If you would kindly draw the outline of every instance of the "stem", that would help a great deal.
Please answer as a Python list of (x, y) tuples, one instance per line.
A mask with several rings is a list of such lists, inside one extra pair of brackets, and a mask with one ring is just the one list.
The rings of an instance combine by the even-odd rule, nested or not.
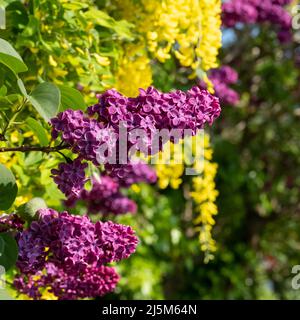
[(67, 145), (59, 145), (57, 146), (52, 147), (48, 146), (47, 147), (37, 146), (24, 146), (7, 148), (5, 147), (0, 148), (0, 153), (3, 152), (21, 152), (40, 151), (46, 153), (57, 152), (61, 150), (67, 149), (70, 147)]
[(0, 140), (5, 141), (6, 141), (5, 136), (6, 132), (9, 128), (10, 126), (15, 120), (21, 111), (23, 107), (26, 103), (26, 99), (23, 99), (22, 103), (21, 104), (14, 114), (11, 119), (9, 119), (3, 129), (2, 133), (0, 135)]
[[(63, 156), (66, 162), (68, 163), (72, 163), (72, 160), (60, 151), (58, 149), (56, 152)], [(59, 144), (58, 148), (60, 146)]]

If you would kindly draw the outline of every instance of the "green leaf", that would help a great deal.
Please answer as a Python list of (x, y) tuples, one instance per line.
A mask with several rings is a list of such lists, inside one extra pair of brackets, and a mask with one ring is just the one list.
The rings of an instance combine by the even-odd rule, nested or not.
[(93, 19), (96, 23), (97, 24), (104, 27), (113, 29), (115, 25), (115, 20), (110, 16), (106, 13), (100, 10), (99, 10), (92, 8), (91, 9), (85, 12), (84, 15), (87, 19)]
[(134, 25), (125, 20), (121, 20), (116, 23), (114, 29), (117, 34), (122, 38), (127, 39), (132, 39), (133, 37), (132, 33), (130, 30)]
[[(28, 23), (28, 17), (27, 10), (24, 4), (20, 1), (9, 0), (10, 4), (7, 6), (5, 10), (6, 14), (6, 29), (9, 30), (13, 30), (16, 28), (21, 31)], [(8, 2), (7, 0), (4, 1)]]
[(28, 97), (28, 99), (32, 104), (38, 112), (45, 120), (47, 122), (56, 115), (59, 109), (61, 97), (60, 92), (57, 86), (51, 83), (45, 82), (38, 85), (32, 92)]
[(125, 20), (117, 21), (115, 20), (110, 16), (106, 13), (102, 11), (97, 9), (92, 8), (90, 9), (84, 13), (84, 15), (87, 19), (91, 19), (93, 20), (100, 26), (114, 30), (121, 38), (130, 39), (134, 38), (131, 32), (130, 29), (131, 28), (135, 26)]
[(67, 86), (60, 85), (59, 87), (61, 94), (61, 102), (60, 111), (63, 111), (67, 109), (79, 110), (85, 110), (86, 106), (82, 95), (79, 91), (73, 88), (71, 88)]
[(16, 74), (27, 71), (28, 69), (26, 65), (23, 61), (21, 57), (10, 44), (6, 41), (2, 39), (0, 39), (0, 63), (4, 64)]
[(9, 104), (13, 104), (22, 98), (23, 97), (19, 94), (12, 94), (2, 97), (0, 97), (0, 102), (8, 102)]
[(34, 132), (38, 139), (42, 147), (43, 146), (48, 146), (49, 144), (49, 139), (47, 133), (45, 129), (41, 124), (40, 122), (30, 117), (28, 118), (27, 118), (26, 122), (29, 128)]
[(12, 205), (17, 195), (18, 189), (15, 178), (11, 171), (4, 166), (4, 165), (0, 164), (0, 210), (8, 210)]
[[(30, 17), (29, 15), (29, 20), (26, 26), (26, 27), (22, 33), (22, 37), (27, 38), (33, 38), (34, 36), (34, 35), (38, 34), (39, 30), (39, 20), (35, 17), (31, 15)], [(40, 38), (41, 42), (43, 42), (42, 39), (41, 40)]]
[(25, 160), (24, 165), (27, 166), (31, 166), (35, 164), (36, 164), (41, 161), (43, 157), (42, 152), (29, 152)]
[(11, 268), (15, 266), (18, 254), (18, 249), (17, 244), (14, 238), (8, 234), (4, 233), (0, 233), (0, 265), (2, 265), (5, 269), (7, 271)]

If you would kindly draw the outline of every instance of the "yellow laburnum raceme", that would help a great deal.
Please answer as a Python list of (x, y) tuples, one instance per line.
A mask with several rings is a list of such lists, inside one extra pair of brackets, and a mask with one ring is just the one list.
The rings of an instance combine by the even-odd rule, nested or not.
[(221, 0), (155, 0), (151, 1), (145, 0), (138, 1), (132, 0), (117, 0), (113, 1), (117, 7), (117, 14), (122, 18), (126, 19), (135, 25), (138, 33), (142, 34), (146, 42), (147, 50), (162, 63), (171, 58), (173, 52), (180, 62), (182, 66), (189, 67), (195, 70), (199, 68), (206, 71), (217, 66), (217, 58), (218, 52), (221, 46)]
[(221, 46), (221, 0), (199, 0), (200, 7), (200, 11), (202, 16), (201, 21), (201, 37), (198, 45), (196, 49), (196, 54), (201, 60), (202, 69), (206, 71), (207, 70), (217, 67), (217, 58), (219, 50)]
[(134, 96), (138, 95), (138, 88), (143, 88), (144, 89), (148, 87), (152, 84), (152, 72), (150, 64), (150, 60), (141, 45), (130, 44), (125, 47), (123, 55), (119, 62), (118, 69), (116, 75), (116, 89), (125, 95), (130, 96)]
[(182, 182), (182, 177), (184, 170), (184, 165), (182, 157), (182, 141), (177, 144), (175, 144), (168, 142), (164, 147), (164, 151), (158, 154), (158, 162), (155, 166), (156, 171), (158, 179), (158, 184), (159, 188), (164, 189), (169, 186), (173, 189), (178, 189)]
[[(194, 176), (192, 183), (192, 190), (190, 195), (195, 204), (194, 210), (198, 216), (194, 220), (196, 227), (196, 231), (199, 232), (199, 241), (201, 246), (201, 250), (205, 252), (205, 262), (209, 262), (213, 257), (212, 253), (217, 250), (215, 241), (212, 237), (212, 228), (215, 223), (214, 216), (218, 214), (218, 209), (215, 203), (218, 193), (214, 180), (217, 172), (217, 164), (212, 162), (212, 150), (209, 143), (209, 135), (204, 135), (204, 161), (200, 175)], [(194, 169), (197, 170), (197, 160), (194, 165)]]
[(181, 141), (177, 144), (170, 143), (165, 146), (164, 151), (159, 153), (158, 157), (159, 161), (155, 166), (158, 178), (158, 186), (162, 189), (169, 187), (176, 189), (183, 183), (182, 175), (187, 167), (192, 167), (196, 175), (192, 177), (192, 184), (190, 193), (190, 197), (194, 204), (194, 212), (197, 216), (194, 220), (195, 229), (199, 234), (199, 240), (201, 249), (205, 254), (205, 263), (213, 258), (212, 254), (216, 249), (216, 245), (215, 241), (212, 237), (212, 230), (215, 223), (214, 216), (218, 213), (218, 209), (215, 203), (218, 193), (214, 180), (217, 172), (217, 164), (212, 162), (213, 152), (210, 145), (209, 135), (205, 134), (202, 141), (204, 150), (200, 153), (198, 148), (196, 148), (199, 143), (196, 136), (191, 138), (190, 143), (192, 154), (195, 160), (191, 166), (189, 160), (184, 152), (182, 146), (184, 141)]

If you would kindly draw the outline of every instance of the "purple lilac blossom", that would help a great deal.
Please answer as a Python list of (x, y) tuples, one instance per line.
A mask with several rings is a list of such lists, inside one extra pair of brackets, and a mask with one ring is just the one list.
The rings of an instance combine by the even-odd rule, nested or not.
[[(156, 183), (157, 177), (155, 170), (145, 163), (140, 161), (132, 164), (123, 165), (119, 171), (114, 170), (106, 172), (107, 173), (97, 177), (95, 176), (92, 180), (92, 189), (89, 191), (83, 188), (79, 194), (80, 195), (68, 197), (64, 204), (69, 207), (74, 207), (78, 200), (84, 201), (87, 207), (89, 213), (95, 214), (100, 213), (105, 215), (110, 214), (115, 214), (136, 213), (137, 209), (136, 203), (125, 196), (121, 192), (121, 188), (129, 188), (132, 184), (141, 183)], [(114, 165), (111, 169), (115, 169)]]
[(93, 179), (93, 185), (91, 191), (83, 190), (80, 197), (80, 200), (83, 200), (87, 206), (88, 212), (93, 214), (100, 213), (104, 215), (111, 214), (116, 214), (114, 215), (129, 213), (135, 214), (137, 210), (137, 206), (136, 203), (120, 193), (120, 186), (118, 182), (114, 179), (108, 176), (102, 176), (97, 179)]
[[(59, 114), (50, 121), (52, 126), (52, 137), (56, 139), (61, 132), (63, 141), (69, 145), (73, 152), (78, 154), (79, 158), (92, 161), (96, 165), (98, 164), (97, 157), (97, 151), (102, 144), (112, 148), (114, 147), (115, 143), (112, 132), (108, 129), (104, 130), (103, 126), (97, 121), (86, 116), (82, 111), (76, 110), (67, 110)], [(109, 150), (107, 156), (109, 156), (110, 152)]]
[[(190, 129), (193, 135), (207, 123), (211, 125), (215, 119), (219, 116), (221, 111), (218, 99), (205, 90), (195, 87), (186, 92), (178, 90), (170, 93), (162, 93), (150, 86), (147, 90), (140, 89), (140, 93), (138, 97), (134, 98), (127, 98), (115, 90), (108, 90), (103, 94), (98, 96), (100, 102), (88, 108), (88, 113), (90, 117), (96, 115), (98, 119), (89, 118), (82, 111), (66, 110), (50, 121), (53, 127), (52, 134), (54, 139), (61, 133), (63, 141), (69, 145), (73, 152), (77, 153), (80, 158), (93, 161), (94, 164), (99, 164), (99, 158), (96, 156), (100, 146), (104, 144), (109, 148), (101, 159), (101, 163), (106, 163), (112, 154), (114, 149), (118, 144), (118, 138), (119, 124), (123, 123), (126, 127), (129, 140), (127, 153), (132, 146), (137, 146), (137, 142), (133, 139), (131, 134), (134, 129), (142, 129), (145, 134), (144, 143), (146, 149), (152, 147), (153, 131), (164, 129), (170, 130), (178, 128), (181, 133), (185, 129)], [(119, 159), (116, 159), (116, 163), (119, 164)], [(159, 152), (158, 148), (155, 152)]]
[(13, 213), (9, 214), (2, 214), (0, 217), (0, 233), (2, 232), (15, 231), (19, 231), (23, 230), (24, 223), (25, 223), (17, 214)]
[[(189, 134), (195, 135), (198, 129), (202, 129), (206, 123), (211, 124), (220, 114), (221, 110), (219, 100), (204, 89), (194, 87), (186, 92), (178, 90), (170, 93), (162, 93), (150, 86), (147, 90), (140, 89), (140, 95), (134, 98), (125, 97), (115, 90), (109, 90), (98, 96), (99, 102), (88, 108), (88, 116), (81, 111), (66, 110), (51, 120), (53, 138), (57, 138), (60, 133), (63, 141), (78, 155), (77, 163), (61, 165), (60, 169), (52, 171), (59, 188), (68, 196), (67, 205), (74, 205), (82, 189), (82, 183), (77, 179), (83, 171), (81, 167), (76, 171), (76, 164), (82, 165), (79, 161), (83, 159), (92, 161), (96, 165), (105, 164), (105, 169), (111, 177), (118, 178), (119, 184), (126, 187), (134, 183), (145, 182), (155, 182), (156, 176), (151, 168), (144, 164), (135, 165), (130, 163), (129, 150), (141, 151), (153, 154), (159, 152), (166, 141), (160, 142), (154, 147), (153, 141), (154, 133), (158, 130), (167, 129), (167, 139), (174, 141), (183, 137), (185, 129), (190, 129)], [(127, 164), (120, 164), (118, 151), (114, 164), (110, 164), (109, 158), (123, 141), (119, 141), (119, 124), (125, 125), (127, 131), (126, 138), (128, 143), (125, 158)], [(118, 196), (118, 203), (120, 208), (134, 210), (133, 203), (123, 198)], [(142, 129), (144, 135), (142, 148), (133, 133), (135, 129)], [(64, 170), (68, 172), (73, 170), (78, 173), (73, 179), (68, 179), (68, 174), (64, 174)], [(101, 156), (99, 161), (99, 149), (102, 145), (108, 148)], [(172, 129), (177, 129), (178, 137), (174, 138), (171, 133)], [(97, 116), (97, 120), (90, 117)]]
[(90, 219), (86, 216), (77, 216), (71, 215), (67, 212), (59, 213), (51, 209), (41, 209), (39, 212), (39, 220), (32, 223), (29, 228), (21, 233), (18, 240), (19, 254), (17, 265), (22, 272), (27, 273), (35, 272), (44, 267), (46, 262), (52, 262), (62, 268), (71, 272), (82, 270), (87, 266), (92, 265), (97, 267), (103, 264), (124, 259), (130, 256), (135, 250), (138, 240), (131, 228), (121, 225), (115, 224), (109, 221), (92, 223)]
[(115, 179), (119, 183), (121, 187), (129, 188), (132, 184), (143, 183), (147, 183), (151, 184), (157, 182), (157, 178), (156, 171), (152, 167), (145, 163), (138, 161), (140, 162), (135, 162), (127, 164), (121, 165), (119, 166), (119, 170), (115, 170), (117, 166), (113, 165), (106, 165), (106, 174)]
[[(239, 102), (240, 98), (239, 94), (236, 91), (229, 87), (229, 85), (237, 83), (238, 79), (238, 75), (236, 71), (230, 67), (225, 65), (219, 68), (211, 69), (208, 74), (208, 78), (212, 83), (215, 91), (215, 95), (220, 99), (221, 104), (230, 105), (235, 106)], [(200, 87), (206, 88), (206, 84), (202, 80), (200, 83)]]
[(130, 227), (114, 223), (110, 221), (92, 223), (88, 216), (75, 216), (65, 212), (59, 213), (52, 209), (41, 209), (38, 213), (39, 219), (31, 224), (29, 228), (20, 233), (18, 237), (19, 254), (17, 264), (22, 274), (16, 277), (14, 284), (19, 291), (25, 293), (34, 298), (41, 298), (40, 289), (46, 287), (60, 299), (70, 299), (100, 296), (114, 290), (119, 278), (114, 269), (103, 265), (104, 264), (128, 258), (135, 250), (139, 241)]
[(18, 275), (14, 280), (14, 285), (18, 291), (34, 299), (43, 299), (43, 288), (54, 295), (61, 300), (74, 300), (80, 298), (93, 298), (102, 296), (114, 290), (120, 278), (114, 268), (106, 266), (92, 267), (86, 267), (85, 272), (70, 274), (62, 268), (58, 267), (53, 263), (46, 263), (43, 271), (38, 271), (34, 274), (26, 275)]
[(77, 159), (69, 163), (60, 163), (57, 169), (52, 169), (51, 171), (54, 182), (57, 184), (59, 189), (69, 198), (78, 198), (82, 189), (83, 189), (85, 182), (87, 181), (85, 177), (85, 170), (87, 167), (87, 163), (82, 163), (78, 157)]
[(227, 27), (234, 27), (238, 23), (244, 23), (248, 24), (269, 22), (270, 23), (278, 26), (278, 37), (280, 41), (286, 42), (291, 40), (291, 24), (292, 18), (288, 11), (283, 6), (290, 4), (292, 0), (263, 0), (265, 1), (257, 0), (231, 0), (226, 2), (222, 6), (222, 17), (223, 25)]

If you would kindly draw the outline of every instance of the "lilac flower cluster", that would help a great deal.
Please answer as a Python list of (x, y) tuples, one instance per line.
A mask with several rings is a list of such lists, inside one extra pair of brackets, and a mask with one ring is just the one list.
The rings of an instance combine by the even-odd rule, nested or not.
[(55, 140), (61, 132), (63, 141), (69, 145), (74, 153), (78, 154), (80, 159), (91, 160), (94, 164), (98, 165), (97, 156), (97, 151), (102, 144), (112, 148), (115, 146), (115, 141), (112, 140), (114, 136), (112, 132), (108, 129), (103, 130), (104, 126), (95, 120), (88, 117), (80, 110), (67, 110), (58, 114), (56, 117), (51, 119), (52, 131), (52, 136)]
[(284, 6), (290, 4), (292, 0), (263, 0), (265, 1), (257, 0), (231, 0), (226, 2), (222, 6), (222, 17), (223, 25), (228, 27), (232, 27), (239, 23), (246, 23), (248, 24), (264, 22), (269, 22), (279, 26), (278, 38), (282, 41), (291, 41), (291, 22), (292, 18), (290, 14), (285, 10)]
[(93, 179), (93, 186), (90, 191), (84, 190), (81, 194), (80, 199), (86, 202), (89, 213), (102, 213), (103, 215), (112, 214), (118, 215), (119, 214), (130, 213), (134, 214), (137, 210), (137, 207), (136, 203), (125, 196), (120, 192), (120, 186), (115, 180), (108, 176), (102, 176), (98, 179)]
[[(221, 104), (230, 105), (234, 106), (239, 102), (240, 98), (238, 93), (234, 90), (229, 87), (229, 85), (237, 83), (238, 79), (238, 75), (235, 70), (228, 66), (225, 65), (219, 68), (210, 70), (208, 76), (214, 87), (215, 93), (217, 97), (219, 97)], [(203, 81), (199, 83), (201, 87), (206, 87), (206, 85)]]
[(86, 203), (89, 213), (101, 213), (105, 215), (112, 214), (136, 213), (137, 209), (136, 203), (122, 194), (120, 189), (129, 187), (135, 183), (155, 183), (157, 179), (155, 170), (145, 163), (139, 162), (120, 166), (118, 171), (113, 165), (106, 174), (92, 180), (93, 186), (91, 192), (83, 188), (86, 181), (84, 170), (87, 164), (82, 164), (78, 158), (71, 163), (59, 164), (59, 170), (52, 170), (54, 180), (58, 185), (59, 189), (66, 195), (67, 199), (64, 204), (69, 207), (73, 207), (80, 199)]
[(80, 298), (90, 298), (98, 296), (102, 296), (114, 290), (120, 278), (119, 276), (113, 267), (104, 266), (94, 267), (86, 267), (83, 273), (74, 274), (70, 274), (63, 269), (52, 263), (46, 263), (43, 272), (39, 271), (34, 274), (24, 275), (17, 276), (14, 281), (14, 285), (18, 291), (29, 296), (34, 299), (42, 299), (44, 293), (42, 288), (50, 288), (52, 294), (53, 294), (61, 300), (74, 300)]
[[(134, 129), (142, 129), (144, 134), (143, 143), (146, 149), (152, 145), (153, 138), (155, 130), (168, 129), (166, 130), (178, 129), (182, 131), (182, 135), (184, 129), (190, 129), (194, 135), (198, 129), (202, 129), (206, 123), (212, 124), (215, 119), (219, 116), (221, 110), (218, 99), (205, 90), (195, 87), (186, 92), (178, 90), (170, 93), (161, 93), (152, 87), (145, 90), (140, 89), (140, 95), (135, 98), (127, 98), (115, 90), (110, 90), (99, 96), (99, 103), (88, 108), (89, 118), (81, 111), (67, 110), (61, 113), (50, 121), (53, 127), (52, 134), (54, 139), (61, 133), (63, 141), (71, 147), (72, 151), (78, 154), (80, 158), (92, 161), (96, 166), (99, 162), (106, 163), (109, 158), (118, 145), (119, 133), (119, 124), (123, 124), (127, 130), (128, 146), (126, 157), (130, 148), (135, 145), (138, 151), (141, 148), (138, 144), (137, 139), (132, 133)], [(107, 148), (106, 152), (99, 161), (99, 149), (104, 143)], [(90, 118), (96, 114), (99, 116), (97, 120)], [(116, 163), (119, 164), (119, 159), (116, 159)]]
[(138, 163), (124, 165), (120, 166), (120, 170), (116, 171), (114, 166), (112, 166), (112, 171), (106, 171), (106, 175), (102, 175), (98, 178), (94, 178), (92, 181), (93, 185), (91, 191), (83, 190), (76, 199), (69, 199), (66, 203), (69, 207), (74, 206), (77, 200), (82, 200), (86, 203), (89, 213), (100, 213), (104, 215), (113, 214), (136, 213), (137, 209), (136, 203), (125, 196), (121, 192), (121, 188), (128, 188), (133, 184), (142, 182), (149, 183), (155, 183), (157, 179), (156, 171), (145, 163), (141, 162), (136, 162)]
[(106, 174), (113, 178), (118, 182), (120, 186), (128, 188), (133, 184), (142, 183), (149, 183), (151, 184), (157, 182), (157, 176), (155, 170), (145, 163), (138, 161), (140, 162), (135, 162), (117, 166), (115, 165), (111, 165), (107, 164), (105, 168), (106, 168)]
[(12, 213), (10, 214), (2, 214), (0, 217), (0, 233), (2, 232), (15, 231), (19, 231), (23, 230), (23, 226), (25, 222), (16, 214)]
[[(39, 220), (33, 222), (28, 229), (20, 233), (18, 239), (19, 253), (17, 265), (23, 275), (16, 278), (15, 284), (18, 289), (34, 298), (41, 297), (38, 288), (50, 286), (52, 292), (60, 299), (71, 299), (75, 297), (93, 297), (104, 294), (112, 290), (116, 285), (118, 278), (114, 271), (104, 266), (104, 264), (128, 258), (135, 251), (138, 241), (132, 228), (110, 222), (98, 222), (94, 224), (87, 216), (77, 216), (71, 215), (66, 212), (59, 213), (51, 209), (40, 209), (39, 214)], [(36, 282), (34, 276), (42, 283)]]
[(129, 132), (129, 141), (134, 145), (136, 142), (135, 138), (130, 135), (130, 132), (135, 129), (141, 129), (147, 134), (143, 142), (150, 147), (152, 145), (153, 133), (157, 130), (161, 130), (166, 129), (170, 131), (174, 129), (185, 130), (190, 129), (193, 135), (207, 123), (212, 124), (215, 119), (219, 116), (221, 111), (218, 99), (205, 90), (198, 87), (194, 87), (186, 92), (178, 90), (168, 93), (162, 93), (150, 86), (147, 90), (140, 89), (140, 95), (134, 98), (129, 98), (125, 97), (115, 90), (109, 90), (103, 94), (98, 96), (100, 102), (95, 105), (88, 108), (88, 113), (92, 116), (98, 114), (98, 121), (114, 128), (117, 130), (119, 123), (125, 123), (126, 127)]
[(87, 207), (89, 213), (100, 213), (104, 215), (113, 214), (136, 213), (137, 209), (136, 203), (122, 194), (120, 188), (129, 188), (132, 184), (141, 182), (152, 183), (156, 182), (157, 177), (154, 169), (142, 162), (138, 162), (133, 164), (122, 165), (118, 166), (119, 170), (115, 170), (115, 165), (111, 166), (111, 170), (105, 172), (106, 174), (92, 180), (93, 186), (91, 190), (89, 191), (82, 189), (80, 193), (77, 197), (71, 197), (64, 203), (68, 206), (71, 207), (75, 205), (78, 200), (84, 201)]
[(78, 157), (77, 159), (69, 163), (60, 163), (58, 169), (52, 169), (51, 171), (54, 182), (57, 184), (59, 189), (69, 198), (78, 198), (83, 188), (86, 181), (85, 176), (85, 170), (87, 167), (87, 163), (82, 163)]
[(219, 68), (210, 70), (209, 77), (212, 79), (218, 80), (219, 82), (223, 82), (227, 84), (233, 84), (237, 82), (238, 80), (238, 75), (236, 71), (229, 66), (228, 65), (224, 65)]
[[(184, 136), (184, 130), (189, 129), (189, 134), (195, 135), (198, 129), (202, 129), (206, 123), (211, 124), (219, 115), (221, 110), (218, 99), (205, 90), (198, 87), (194, 87), (186, 92), (178, 90), (170, 93), (162, 93), (150, 86), (147, 90), (140, 89), (140, 95), (134, 98), (127, 98), (115, 90), (109, 90), (98, 96), (99, 102), (88, 108), (87, 115), (80, 111), (66, 110), (51, 120), (53, 139), (61, 135), (62, 139), (78, 157), (74, 162), (60, 165), (59, 169), (52, 171), (53, 176), (60, 189), (67, 197), (67, 204), (72, 206), (79, 198), (89, 202), (89, 209), (94, 212), (98, 211), (115, 213), (132, 212), (136, 211), (136, 205), (118, 191), (111, 196), (100, 195), (103, 187), (102, 183), (94, 183), (94, 190), (89, 192), (82, 190), (85, 180), (84, 173), (85, 165), (80, 161), (85, 160), (91, 161), (96, 165), (105, 164), (106, 174), (118, 182), (120, 187), (128, 187), (134, 183), (146, 182), (151, 183), (156, 182), (156, 173), (147, 165), (142, 163), (134, 164), (129, 161), (132, 150), (154, 154), (160, 151), (164, 143), (169, 140), (176, 141)], [(159, 140), (157, 145), (153, 143), (158, 130), (167, 130), (167, 139)], [(119, 147), (124, 144), (122, 138), (126, 139), (125, 159), (121, 159)], [(121, 123), (125, 129), (125, 138), (120, 136), (119, 127)], [(140, 129), (144, 134), (136, 136), (135, 129)], [(117, 156), (112, 165), (109, 160), (112, 155)], [(177, 129), (177, 138), (173, 134), (173, 129)], [(98, 151), (105, 145), (103, 154)]]

